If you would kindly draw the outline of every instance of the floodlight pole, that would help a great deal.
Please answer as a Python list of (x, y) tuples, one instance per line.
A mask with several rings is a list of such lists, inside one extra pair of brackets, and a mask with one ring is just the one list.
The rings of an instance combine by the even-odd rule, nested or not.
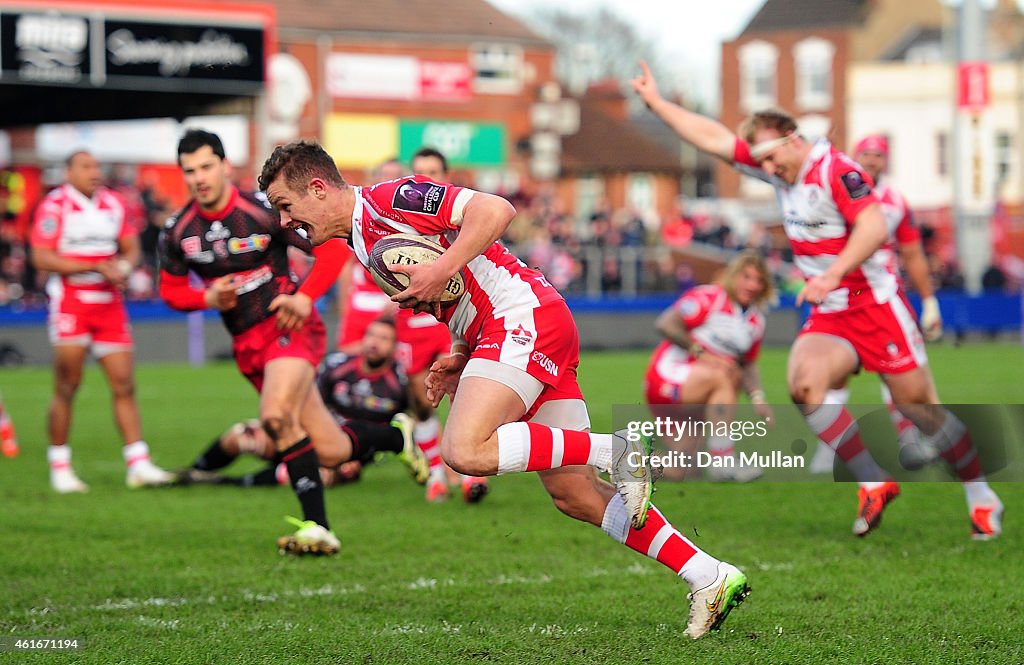
[(954, 139), (952, 148), (954, 185), (953, 209), (959, 265), (968, 293), (981, 292), (981, 277), (992, 261), (991, 232), (990, 226), (995, 196), (994, 137), (989, 109), (988, 72), (984, 43), (985, 19), (979, 0), (963, 0), (960, 9), (957, 35), (956, 102), (954, 113)]

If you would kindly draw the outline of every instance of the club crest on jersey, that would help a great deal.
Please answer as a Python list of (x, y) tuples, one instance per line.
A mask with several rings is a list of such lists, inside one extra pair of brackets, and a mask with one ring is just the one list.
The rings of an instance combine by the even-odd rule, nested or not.
[(447, 191), (447, 187), (431, 183), (418, 183), (412, 180), (406, 180), (396, 189), (392, 204), (395, 209), (436, 216), (439, 212)]
[(862, 176), (858, 171), (852, 170), (842, 175), (841, 179), (845, 188), (851, 199), (858, 199), (868, 195), (871, 191), (871, 186)]
[(680, 303), (679, 309), (683, 317), (691, 318), (699, 314), (700, 306), (696, 301), (690, 298), (685, 298)]
[(40, 233), (45, 237), (50, 238), (56, 235), (58, 227), (57, 219), (50, 217), (44, 217), (39, 224)]
[(239, 254), (265, 250), (270, 243), (270, 234), (253, 234), (245, 238), (230, 238), (228, 242), (228, 251), (232, 254)]
[(231, 232), (223, 226), (223, 225), (219, 220), (213, 222), (210, 228), (205, 235), (205, 239), (210, 242), (227, 239), (231, 236)]

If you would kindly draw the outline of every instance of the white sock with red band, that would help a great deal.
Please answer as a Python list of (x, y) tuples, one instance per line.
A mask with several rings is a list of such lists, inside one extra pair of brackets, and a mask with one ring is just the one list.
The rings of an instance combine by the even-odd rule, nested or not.
[(895, 405), (890, 391), (886, 385), (882, 383), (881, 390), (882, 398), (888, 409), (891, 421), (897, 432), (898, 437), (898, 441), (902, 446), (913, 441), (917, 432), (916, 427), (911, 420), (904, 415)]
[(70, 445), (50, 445), (47, 450), (47, 454), (50, 470), (56, 472), (66, 471), (71, 469), (71, 450)]
[(137, 464), (150, 461), (150, 452), (148, 446), (145, 441), (140, 440), (123, 447), (123, 457), (129, 469)]
[(649, 509), (647, 520), (641, 529), (629, 529), (629, 519), (622, 496), (615, 494), (609, 502), (602, 521), (602, 530), (618, 542), (661, 563), (681, 577), (694, 589), (702, 588), (715, 581), (719, 561), (700, 549), (679, 533), (653, 505)]
[(931, 438), (932, 443), (940, 452), (941, 457), (947, 461), (959, 479), (964, 482), (973, 481), (982, 482), (986, 480), (969, 432), (963, 422), (952, 413), (946, 410), (946, 416), (941, 427)]
[(850, 392), (849, 388), (840, 388), (836, 389), (831, 389), (826, 392), (823, 404), (832, 404), (845, 405), (848, 403), (850, 396)]
[(951, 412), (946, 410), (946, 416), (942, 426), (931, 438), (932, 443), (940, 450), (940, 455), (950, 466), (959, 479), (963, 482), (967, 502), (970, 507), (998, 503), (999, 499), (988, 483), (970, 434), (963, 422)]
[(712, 435), (707, 438), (707, 448), (711, 455), (715, 457), (732, 457), (735, 453), (735, 446), (732, 440), (729, 436)]
[(813, 412), (805, 416), (806, 422), (819, 438), (833, 449), (856, 479), (861, 482), (881, 482), (890, 478), (889, 474), (880, 468), (868, 451), (864, 447), (857, 424), (850, 413), (845, 407), (835, 404), (823, 404)]
[(431, 476), (443, 480), (445, 476), (444, 466), (440, 451), (440, 421), (435, 415), (424, 421), (417, 421), (414, 426), (413, 433), (413, 439), (424, 454), (428, 462)]
[(612, 452), (613, 434), (599, 434), (555, 428), (530, 422), (517, 422), (502, 425), (497, 429), (498, 443), (498, 474), (541, 470), (576, 465), (591, 465), (603, 470), (610, 468)]

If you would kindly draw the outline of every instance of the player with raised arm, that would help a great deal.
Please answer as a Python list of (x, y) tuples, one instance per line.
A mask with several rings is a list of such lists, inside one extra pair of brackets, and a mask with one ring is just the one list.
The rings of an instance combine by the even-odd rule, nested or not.
[[(286, 464), (292, 486), (302, 508), (303, 520), (292, 520), (298, 531), (279, 540), (279, 549), (295, 553), (336, 554), (341, 544), (329, 528), (317, 455), (312, 440), (337, 436), (337, 426), (313, 386), (315, 370), (325, 351), (326, 333), (313, 304), (336, 279), (343, 242), (328, 243), (316, 249), (302, 235), (283, 228), (263, 195), (239, 191), (229, 180), (230, 169), (221, 140), (213, 133), (193, 129), (186, 132), (178, 144), (178, 160), (193, 199), (168, 221), (160, 240), (161, 277), (159, 294), (173, 307), (180, 310), (218, 309), (233, 340), (233, 351), (239, 370), (260, 394), (260, 422), (273, 442), (277, 460)], [(288, 268), (287, 252), (289, 245), (315, 254), (313, 269), (301, 285), (296, 285)], [(358, 457), (358, 440), (346, 440), (347, 458)], [(190, 272), (202, 280), (203, 289), (189, 284)]]
[[(514, 217), (514, 207), (499, 197), (415, 176), (364, 188), (347, 185), (330, 156), (315, 142), (296, 142), (276, 148), (264, 165), (259, 182), (287, 228), (303, 229), (316, 245), (337, 237), (350, 238), (357, 257), (366, 266), (376, 241), (399, 232), (425, 236), (447, 248), (434, 263), (392, 267), (410, 278), (409, 286), (392, 298), (404, 307), (431, 312), (449, 325), (453, 338), (453, 354), (431, 366), (427, 393), (435, 406), (446, 393), (453, 399), (441, 445), (444, 458), (456, 471), (474, 476), (536, 471), (558, 508), (567, 515), (600, 527), (619, 542), (664, 564), (685, 580), (692, 590), (687, 635), (697, 638), (717, 627), (749, 591), (745, 575), (733, 566), (713, 558), (682, 536), (652, 504), (651, 440), (589, 432), (589, 416), (577, 383), (578, 339), (575, 323), (562, 297), (537, 271), (527, 268), (496, 241)], [(442, 309), (440, 299), (451, 278), (461, 271), (467, 288), (456, 304)], [(614, 486), (598, 478), (595, 467), (610, 471)]]
[[(746, 392), (760, 417), (771, 423), (772, 411), (767, 403), (756, 363), (765, 329), (765, 318), (760, 306), (773, 298), (772, 276), (762, 258), (749, 249), (731, 260), (718, 283), (694, 287), (688, 290), (657, 318), (656, 327), (664, 338), (652, 355), (645, 379), (646, 401), (657, 412), (660, 405), (707, 405), (706, 415), (712, 422), (732, 422), (740, 388)], [(708, 475), (717, 480), (752, 481), (764, 474), (759, 467), (735, 462), (731, 464), (716, 464), (708, 468)], [(734, 444), (729, 435), (710, 435), (706, 441), (711, 456), (736, 460)]]
[(802, 139), (792, 118), (779, 111), (757, 112), (745, 122), (742, 139), (715, 120), (693, 113), (663, 98), (646, 63), (641, 63), (642, 74), (633, 81), (634, 89), (652, 111), (688, 143), (773, 186), (783, 213), (785, 230), (806, 283), (796, 301), (810, 303), (813, 309), (791, 350), (786, 378), (792, 401), (799, 406), (813, 432), (830, 445), (860, 483), (859, 504), (852, 532), (861, 537), (879, 525), (884, 507), (899, 494), (899, 487), (865, 450), (857, 424), (845, 406), (825, 403), (825, 393), (860, 367), (881, 374), (900, 410), (924, 433), (964, 484), (973, 538), (989, 539), (1001, 534), (1002, 504), (987, 482), (967, 428), (955, 415), (939, 405), (921, 335), (885, 258), (877, 252), (888, 236), (886, 221), (870, 181), (859, 165), (824, 140), (812, 143)]
[[(854, 150), (854, 158), (871, 178), (888, 228), (889, 240), (879, 251), (888, 262), (892, 271), (899, 281), (901, 265), (922, 300), (921, 325), (924, 340), (931, 342), (942, 337), (943, 324), (919, 230), (914, 223), (906, 200), (883, 177), (887, 169), (889, 147), (887, 138), (880, 135), (868, 135), (856, 143)], [(918, 468), (936, 459), (935, 449), (921, 445), (919, 432), (912, 422), (894, 406), (890, 390), (882, 383), (882, 395), (897, 433), (901, 464), (908, 469)], [(819, 441), (819, 446), (809, 466), (811, 473), (832, 472), (835, 454), (827, 444)], [(849, 389), (845, 383), (826, 392), (825, 404), (845, 404), (849, 401)]]
[[(408, 389), (405, 374), (394, 360), (397, 339), (394, 321), (379, 318), (366, 329), (359, 353), (350, 355), (339, 352), (327, 355), (318, 373), (317, 387), (321, 397), (337, 423), (336, 436), (318, 437), (313, 442), (320, 464), (320, 475), (325, 487), (358, 479), (363, 466), (372, 462), (377, 452), (393, 452), (408, 465), (414, 457), (415, 444), (412, 438), (413, 420), (404, 413), (408, 406)], [(289, 484), (289, 475), (285, 463), (274, 463), (258, 472), (231, 479), (216, 473), (245, 453), (271, 461), (275, 458), (274, 445), (256, 419), (237, 423), (213, 440), (209, 448), (197, 458), (191, 467), (179, 473), (179, 483), (184, 484), (210, 483), (249, 486)], [(427, 474), (426, 460), (419, 456), (419, 465), (414, 469), (421, 475), (415, 480), (424, 481)], [(357, 458), (350, 458), (351, 440), (359, 441)]]
[(86, 492), (88, 487), (72, 469), (69, 440), (73, 401), (82, 380), (86, 356), (91, 351), (105, 374), (111, 392), (115, 421), (123, 441), (123, 454), (127, 467), (126, 483), (130, 487), (168, 484), (174, 477), (151, 462), (149, 448), (143, 437), (141, 419), (135, 395), (133, 338), (122, 291), (133, 268), (139, 262), (141, 253), (138, 237), (126, 214), (125, 202), (115, 192), (103, 186), (99, 161), (88, 151), (75, 151), (66, 161), (66, 183), (47, 194), (37, 209), (30, 242), (32, 260), (36, 269), (52, 273), (46, 287), (50, 302), (48, 326), (54, 353), (54, 392), (48, 415), (50, 484), (59, 493)]

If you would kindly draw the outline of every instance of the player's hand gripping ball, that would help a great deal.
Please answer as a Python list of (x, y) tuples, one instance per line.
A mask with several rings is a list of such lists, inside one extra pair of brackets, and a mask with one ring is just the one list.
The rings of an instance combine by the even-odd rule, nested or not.
[[(392, 272), (390, 266), (401, 265), (427, 264), (436, 261), (446, 249), (425, 237), (414, 234), (399, 233), (384, 237), (374, 243), (369, 259), (368, 269), (375, 282), (389, 296), (393, 296), (404, 290), (409, 284), (409, 277), (400, 273)], [(450, 278), (441, 298), (441, 307), (449, 307), (455, 305), (465, 293), (465, 280), (461, 271)]]

